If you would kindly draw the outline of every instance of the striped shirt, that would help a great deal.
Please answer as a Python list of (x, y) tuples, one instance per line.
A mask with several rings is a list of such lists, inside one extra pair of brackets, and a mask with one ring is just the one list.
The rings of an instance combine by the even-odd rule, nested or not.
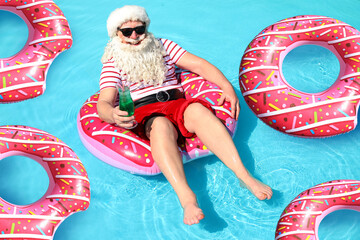
[[(143, 97), (157, 93), (157, 92), (172, 89), (178, 89), (181, 91), (183, 91), (182, 87), (179, 81), (176, 77), (175, 70), (175, 65), (179, 60), (187, 51), (171, 40), (159, 38), (163, 45), (165, 49), (167, 54), (164, 58), (167, 70), (166, 77), (162, 85), (154, 87), (153, 85), (136, 84), (132, 84), (130, 87), (131, 96), (134, 102), (135, 101)], [(114, 61), (111, 59), (103, 64), (102, 71), (100, 77), (100, 90), (110, 87), (115, 89), (117, 84), (124, 85), (125, 80), (124, 75), (120, 74), (121, 70), (115, 67)]]

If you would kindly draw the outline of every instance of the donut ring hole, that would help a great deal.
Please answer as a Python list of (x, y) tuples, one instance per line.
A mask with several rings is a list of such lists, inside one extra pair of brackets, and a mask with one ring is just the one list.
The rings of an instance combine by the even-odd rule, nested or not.
[(0, 169), (2, 170), (2, 174), (0, 174), (0, 180), (2, 184), (0, 186), (0, 197), (6, 201), (18, 205), (28, 205), (34, 203), (44, 196), (48, 188), (49, 184), (49, 178), (47, 173), (43, 167), (36, 161), (30, 158), (23, 156), (17, 155), (13, 155), (0, 160)]
[(17, 54), (20, 50), (24, 48), (27, 41), (28, 40), (29, 30), (24, 20), (16, 14), (4, 10), (0, 10), (0, 23), (1, 21), (0, 28), (0, 47), (0, 59), (8, 58)]
[(324, 47), (316, 45), (302, 45), (293, 49), (286, 55), (282, 64), (282, 74), (289, 85), (300, 91), (308, 93), (318, 93), (326, 90), (334, 84), (340, 73), (340, 64), (338, 58), (328, 49)]
[(329, 213), (320, 223), (318, 233), (320, 239), (341, 239), (344, 235), (353, 237), (348, 239), (356, 239), (355, 235), (349, 234), (350, 232), (354, 233), (353, 229), (357, 228), (360, 223), (360, 212), (350, 209), (341, 209), (334, 212)]

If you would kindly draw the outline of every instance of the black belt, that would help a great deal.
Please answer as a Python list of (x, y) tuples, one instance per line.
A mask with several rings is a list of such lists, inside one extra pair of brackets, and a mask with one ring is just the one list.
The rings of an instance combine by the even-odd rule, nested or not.
[(155, 94), (154, 94), (147, 96), (146, 96), (135, 101), (134, 102), (135, 109), (146, 105), (149, 104), (159, 102), (165, 102), (178, 99), (184, 97), (183, 92), (182, 92), (178, 89), (170, 89), (172, 90), (164, 91), (160, 91)]

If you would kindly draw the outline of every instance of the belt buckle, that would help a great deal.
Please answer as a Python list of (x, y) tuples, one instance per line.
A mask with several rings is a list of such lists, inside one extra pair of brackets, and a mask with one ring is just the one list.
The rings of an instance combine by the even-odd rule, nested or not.
[(158, 102), (168, 102), (166, 101), (170, 100), (170, 96), (168, 92), (166, 91), (160, 91), (156, 93), (156, 98)]

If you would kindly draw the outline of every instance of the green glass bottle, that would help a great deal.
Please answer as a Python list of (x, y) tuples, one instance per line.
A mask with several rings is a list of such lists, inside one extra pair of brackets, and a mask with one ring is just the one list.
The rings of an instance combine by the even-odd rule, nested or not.
[(133, 116), (134, 114), (134, 103), (131, 97), (130, 91), (129, 87), (125, 86), (124, 88), (118, 88), (119, 94), (119, 106), (120, 110), (128, 112), (128, 115), (125, 117)]

